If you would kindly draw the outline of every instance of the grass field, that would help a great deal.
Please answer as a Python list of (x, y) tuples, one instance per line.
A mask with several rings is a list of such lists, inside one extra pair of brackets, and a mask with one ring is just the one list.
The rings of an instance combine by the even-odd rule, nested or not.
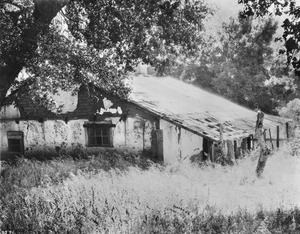
[(34, 231), (58, 233), (250, 233), (300, 233), (300, 156), (290, 156), (289, 152), (283, 150), (275, 153), (269, 158), (262, 179), (257, 179), (255, 175), (256, 159), (254, 155), (245, 158), (232, 167), (223, 167), (219, 165), (210, 165), (206, 166), (192, 165), (186, 162), (166, 167), (156, 164), (151, 164), (145, 160), (140, 159), (126, 158), (117, 154), (94, 157), (84, 160), (75, 160), (68, 158), (53, 160), (44, 162), (21, 159), (15, 166), (2, 166), (1, 187), (1, 215), (0, 219), (2, 230), (20, 230), (30, 233)]

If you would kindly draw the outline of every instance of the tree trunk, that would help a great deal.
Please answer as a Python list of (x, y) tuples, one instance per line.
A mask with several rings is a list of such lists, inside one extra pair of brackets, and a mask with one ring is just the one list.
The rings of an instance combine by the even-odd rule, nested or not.
[(70, 0), (34, 0), (34, 9), (31, 24), (28, 25), (28, 27), (23, 29), (21, 36), (21, 40), (20, 45), (8, 52), (9, 56), (7, 56), (1, 64), (0, 69), (0, 108), (5, 104), (5, 99), (7, 92), (14, 82), (20, 72), (26, 64), (26, 62), (34, 57), (34, 54), (38, 46), (38, 37), (43, 34), (47, 32), (50, 24), (52, 20), (57, 14)]
[(255, 135), (258, 141), (258, 145), (260, 148), (260, 153), (256, 170), (257, 177), (259, 177), (260, 178), (263, 172), (264, 168), (266, 164), (267, 158), (270, 153), (270, 151), (266, 145), (263, 132), (263, 125), (264, 113), (259, 110), (257, 115), (257, 119), (255, 131)]

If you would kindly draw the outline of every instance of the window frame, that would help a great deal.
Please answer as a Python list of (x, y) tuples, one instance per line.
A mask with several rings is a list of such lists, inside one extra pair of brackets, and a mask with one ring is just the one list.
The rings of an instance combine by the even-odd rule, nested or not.
[[(8, 152), (11, 153), (16, 153), (23, 154), (24, 152), (24, 133), (21, 131), (7, 131), (7, 136)], [(16, 139), (19, 143), (20, 144), (16, 144), (12, 143), (12, 141), (16, 141)], [(17, 147), (21, 150), (18, 151), (14, 150), (15, 147)]]
[[(84, 126), (86, 130), (86, 145), (87, 147), (100, 148), (113, 147), (113, 129), (115, 125), (110, 123), (104, 122), (85, 122)], [(108, 142), (107, 144), (103, 143), (105, 138)]]

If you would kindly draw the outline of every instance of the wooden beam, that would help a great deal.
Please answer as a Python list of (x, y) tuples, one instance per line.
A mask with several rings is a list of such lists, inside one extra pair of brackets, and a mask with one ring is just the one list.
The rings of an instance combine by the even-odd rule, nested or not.
[[(267, 138), (266, 137), (266, 141), (274, 141), (275, 140), (276, 141), (278, 139), (272, 138), (273, 139)], [(278, 142), (283, 141), (287, 141), (290, 139), (284, 138), (278, 140), (280, 141)], [(251, 141), (257, 142), (259, 140), (255, 139), (251, 139)]]
[(157, 148), (157, 155), (159, 160), (162, 161), (163, 161), (164, 157), (163, 152), (163, 130), (159, 129), (154, 130), (156, 131)]
[(235, 158), (234, 144), (232, 140), (227, 140), (227, 144), (228, 152), (227, 156), (229, 161), (233, 163)]
[[(240, 157), (240, 152), (238, 152), (237, 142), (238, 141), (234, 140), (234, 158), (237, 159)], [(245, 148), (247, 146), (244, 144), (246, 144), (244, 139), (242, 140), (242, 144)]]
[(220, 137), (220, 141), (223, 142), (223, 131), (224, 129), (223, 124), (220, 123), (219, 125)]
[[(273, 150), (274, 148), (274, 147), (271, 134), (271, 130), (269, 128), (269, 134), (272, 147)], [(265, 140), (267, 140), (266, 138)]]
[(214, 162), (215, 162), (215, 143), (214, 141), (211, 145), (211, 151), (210, 149), (211, 153), (211, 161)]

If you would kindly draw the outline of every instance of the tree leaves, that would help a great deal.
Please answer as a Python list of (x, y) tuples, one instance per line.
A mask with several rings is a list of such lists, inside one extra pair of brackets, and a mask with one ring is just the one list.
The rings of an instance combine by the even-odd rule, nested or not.
[(296, 4), (296, 0), (285, 0), (281, 1), (275, 0), (246, 0), (248, 1), (239, 0), (239, 3), (244, 5), (244, 11), (239, 14), (243, 17), (255, 16), (260, 17), (267, 15), (274, 14), (279, 16), (286, 15), (286, 19), (284, 21), (282, 26), (284, 30), (282, 37), (285, 42), (287, 60), (288, 64), (292, 64), (295, 70), (296, 75), (300, 76), (300, 59), (299, 55), (300, 27), (300, 6)]
[(277, 24), (271, 17), (262, 23), (256, 23), (250, 19), (241, 19), (237, 20), (233, 19), (228, 23), (224, 23), (222, 29), (219, 33), (219, 38), (210, 38), (206, 43), (206, 47), (202, 49), (201, 53), (199, 54), (200, 58), (185, 68), (182, 78), (227, 97), (233, 101), (252, 108), (255, 103), (259, 103), (261, 108), (268, 112), (272, 112), (274, 107), (269, 90), (271, 88), (265, 86), (265, 81), (269, 79), (271, 74), (268, 69), (272, 63), (273, 50), (271, 46), (272, 40), (277, 28)]
[[(57, 87), (65, 88), (77, 82), (83, 84), (94, 83), (106, 90), (125, 97), (128, 90), (122, 82), (128, 71), (132, 70), (139, 62), (145, 62), (157, 67), (160, 74), (166, 74), (166, 68), (179, 56), (189, 56), (196, 53), (201, 40), (202, 20), (211, 12), (202, 0), (191, 1), (167, 0), (150, 1), (94, 0), (78, 0), (70, 1), (66, 0), (36, 1), (28, 0), (29, 4), (18, 10), (7, 10), (6, 5), (1, 2), (0, 9), (4, 14), (0, 16), (0, 30), (5, 34), (0, 39), (0, 69), (4, 77), (3, 82), (7, 84), (3, 90), (4, 95), (13, 82), (19, 72), (25, 67), (29, 73), (32, 81), (36, 84), (34, 90), (38, 92), (55, 91)], [(65, 23), (55, 24), (54, 16), (60, 11)], [(8, 4), (14, 4), (14, 0), (4, 0)], [(14, 73), (10, 73), (9, 69), (15, 69)], [(62, 27), (67, 28), (63, 33)], [(4, 99), (2, 94), (0, 99)]]

